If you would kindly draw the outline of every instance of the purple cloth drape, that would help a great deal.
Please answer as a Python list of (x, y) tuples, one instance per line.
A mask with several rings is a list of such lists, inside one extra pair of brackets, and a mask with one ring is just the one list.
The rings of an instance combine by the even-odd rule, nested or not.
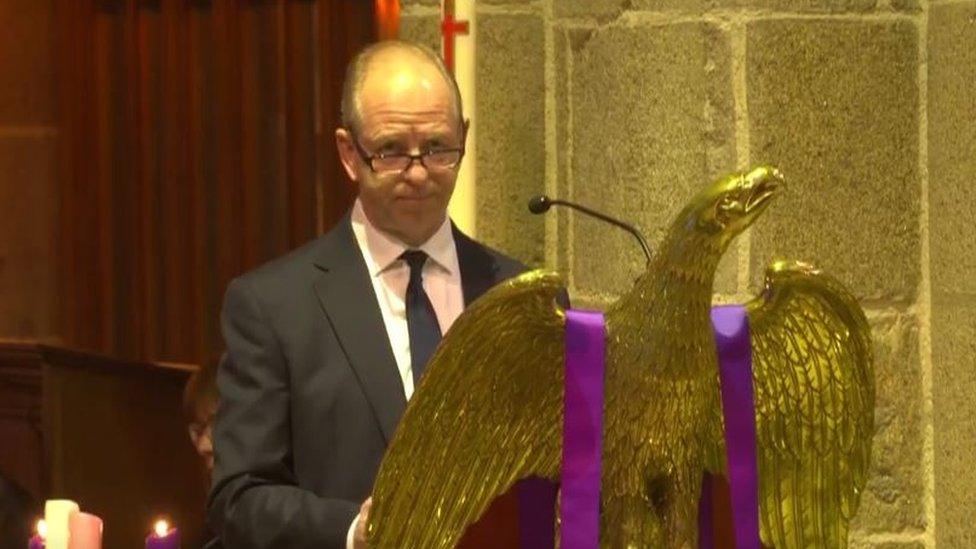
[[(711, 315), (717, 349), (725, 433), (726, 450), (734, 534), (737, 549), (759, 549), (761, 545), (759, 536), (757, 442), (752, 374), (751, 343), (748, 320), (745, 308), (741, 306), (721, 306), (712, 308)], [(713, 500), (709, 478), (704, 481), (699, 520), (699, 546), (704, 549), (713, 547), (712, 514)]]
[(595, 549), (599, 544), (601, 461), (603, 422), (605, 337), (603, 314), (596, 312), (568, 310), (567, 315), (565, 344), (566, 356), (564, 405), (563, 458), (560, 503), (560, 548), (565, 549)]

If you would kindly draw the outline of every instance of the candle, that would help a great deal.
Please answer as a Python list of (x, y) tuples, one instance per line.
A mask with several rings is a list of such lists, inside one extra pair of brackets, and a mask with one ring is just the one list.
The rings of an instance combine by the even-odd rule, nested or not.
[(153, 530), (147, 537), (145, 541), (145, 549), (180, 549), (180, 537), (178, 529), (170, 527), (167, 521), (163, 520), (158, 520), (155, 524)]
[(101, 549), (102, 545), (102, 541), (103, 521), (98, 517), (91, 514), (80, 512), (73, 512), (69, 518), (69, 529), (70, 533), (68, 545), (68, 549)]
[(67, 545), (69, 536), (69, 517), (71, 513), (79, 511), (78, 503), (68, 500), (48, 500), (45, 505), (45, 521), (47, 526), (46, 549), (67, 549)]
[(47, 527), (46, 522), (42, 519), (37, 521), (35, 528), (35, 534), (29, 541), (28, 549), (45, 549), (45, 540), (47, 533)]

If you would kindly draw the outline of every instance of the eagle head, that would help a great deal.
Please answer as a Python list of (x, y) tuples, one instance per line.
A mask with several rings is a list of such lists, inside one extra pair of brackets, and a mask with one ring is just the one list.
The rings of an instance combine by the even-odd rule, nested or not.
[(724, 250), (733, 239), (751, 225), (766, 208), (770, 201), (784, 184), (784, 177), (775, 167), (760, 166), (747, 173), (731, 175), (715, 182), (696, 196), (681, 217), (684, 227), (706, 237), (719, 250)]

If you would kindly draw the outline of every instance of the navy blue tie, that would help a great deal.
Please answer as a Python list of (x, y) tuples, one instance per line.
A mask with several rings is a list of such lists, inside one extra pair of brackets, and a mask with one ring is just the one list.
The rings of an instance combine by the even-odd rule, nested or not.
[(426, 365), (439, 342), (442, 335), (434, 309), (423, 287), (422, 273), (424, 264), (428, 257), (425, 252), (417, 250), (408, 250), (400, 256), (410, 267), (410, 277), (405, 297), (406, 315), (410, 345), (411, 364), (415, 388), (417, 387)]

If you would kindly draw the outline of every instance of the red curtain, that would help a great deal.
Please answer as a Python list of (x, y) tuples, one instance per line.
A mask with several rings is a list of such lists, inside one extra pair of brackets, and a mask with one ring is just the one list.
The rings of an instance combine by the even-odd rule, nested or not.
[(374, 3), (357, 0), (58, 0), (61, 72), (60, 102), (64, 132), (61, 224), (62, 334), (67, 344), (125, 357), (201, 362), (220, 350), (219, 307), (229, 279), (302, 243), (331, 227), (349, 206), (354, 192), (340, 170), (333, 143), (344, 66), (353, 53), (377, 37)]

